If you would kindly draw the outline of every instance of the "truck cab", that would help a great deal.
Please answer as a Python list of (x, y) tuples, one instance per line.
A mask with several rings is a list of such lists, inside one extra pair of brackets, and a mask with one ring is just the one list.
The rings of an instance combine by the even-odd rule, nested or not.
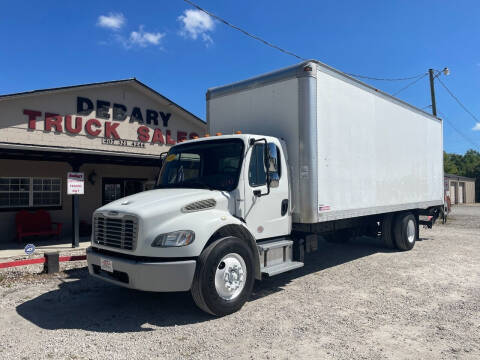
[[(196, 302), (202, 309), (216, 315), (223, 315), (238, 310), (250, 295), (255, 278), (260, 279), (263, 273), (273, 269), (278, 273), (304, 265), (292, 260), (292, 242), (287, 239), (292, 227), (288, 158), (285, 143), (274, 137), (246, 134), (218, 135), (187, 141), (173, 146), (165, 157), (154, 189), (117, 200), (97, 209), (93, 215), (92, 245), (87, 252), (89, 270), (92, 275), (123, 286), (146, 291), (191, 291)], [(267, 241), (264, 249), (256, 243), (266, 239), (278, 239)]]

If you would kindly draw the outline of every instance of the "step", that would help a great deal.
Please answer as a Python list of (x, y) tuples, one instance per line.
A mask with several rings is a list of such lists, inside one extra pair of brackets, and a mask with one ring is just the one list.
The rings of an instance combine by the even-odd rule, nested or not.
[(269, 276), (273, 276), (305, 266), (304, 265), (304, 263), (300, 262), (292, 261), (284, 263), (265, 268), (262, 269), (262, 274), (265, 274)]
[(258, 247), (260, 252), (278, 248), (288, 246), (293, 244), (293, 241), (285, 238), (281, 238), (283, 239), (275, 239), (266, 241), (259, 243), (257, 243), (257, 247)]
[(293, 261), (293, 241), (286, 238), (279, 238), (257, 243), (259, 253), (259, 260), (262, 274), (265, 274), (269, 276), (273, 276), (281, 273), (295, 269), (303, 266), (303, 262), (297, 262)]

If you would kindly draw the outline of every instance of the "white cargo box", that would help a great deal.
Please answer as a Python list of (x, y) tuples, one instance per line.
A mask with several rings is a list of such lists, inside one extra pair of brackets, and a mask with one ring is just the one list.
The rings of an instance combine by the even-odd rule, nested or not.
[(207, 93), (207, 122), (210, 133), (221, 132), (225, 134), (240, 130), (244, 133), (274, 136), (286, 140), (292, 181), (293, 199), (293, 221), (299, 223), (313, 223), (409, 209), (425, 208), (443, 204), (443, 154), (442, 121), (419, 109), (316, 61), (309, 61), (297, 65), (234, 84), (211, 89)]

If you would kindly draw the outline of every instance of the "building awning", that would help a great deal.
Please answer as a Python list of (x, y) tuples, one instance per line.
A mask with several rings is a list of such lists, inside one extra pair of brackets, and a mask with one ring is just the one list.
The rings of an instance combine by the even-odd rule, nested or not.
[(155, 155), (147, 154), (142, 154), (119, 151), (111, 151), (62, 147), (5, 143), (0, 143), (0, 159), (43, 161), (51, 161), (83, 164), (88, 163), (99, 164), (97, 163), (136, 166), (153, 166), (157, 167), (161, 165), (160, 157)]

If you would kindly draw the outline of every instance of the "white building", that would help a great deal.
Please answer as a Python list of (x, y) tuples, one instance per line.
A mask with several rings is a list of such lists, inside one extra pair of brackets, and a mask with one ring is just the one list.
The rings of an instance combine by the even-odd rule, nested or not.
[(0, 96), (0, 226), (0, 242), (11, 241), (16, 237), (15, 216), (22, 209), (33, 211), (37, 209), (47, 209), (54, 221), (63, 223), (63, 235), (70, 236), (72, 227), (72, 196), (67, 194), (66, 178), (69, 171), (79, 171), (85, 174), (85, 195), (79, 195), (79, 211), (80, 229), (82, 233), (88, 231), (92, 212), (103, 204), (118, 198), (152, 187), (159, 170), (160, 154), (168, 150), (170, 146), (183, 139), (204, 135), (207, 126), (202, 120), (136, 79), (106, 82), (42, 90)]

